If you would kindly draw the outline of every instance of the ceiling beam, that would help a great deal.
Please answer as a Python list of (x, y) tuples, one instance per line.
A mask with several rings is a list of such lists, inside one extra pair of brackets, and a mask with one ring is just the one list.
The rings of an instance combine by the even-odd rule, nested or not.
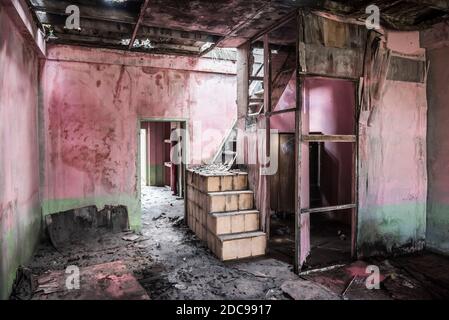
[(449, 12), (449, 0), (408, 0), (408, 2), (410, 2), (421, 5), (430, 7), (431, 8), (439, 10), (446, 12)]
[[(41, 23), (51, 25), (54, 30), (59, 33), (85, 34), (91, 36), (101, 36), (110, 37), (110, 35), (114, 35), (120, 39), (129, 38), (129, 36), (134, 30), (132, 24), (124, 24), (117, 22), (98, 20), (85, 18), (81, 18), (80, 25), (82, 30), (68, 30), (64, 28), (66, 16), (65, 14), (57, 14), (38, 12), (37, 17)], [(171, 39), (188, 41), (209, 42), (216, 42), (219, 38), (219, 37), (196, 32), (187, 32), (163, 28), (151, 27), (141, 25), (138, 31), (137, 37), (140, 38), (165, 39)]]
[(139, 28), (145, 15), (146, 8), (148, 7), (150, 1), (148, 0), (144, 0), (144, 3), (142, 4), (140, 12), (136, 23), (134, 29), (128, 49), (131, 50), (133, 47), (137, 34)]
[[(90, 36), (86, 35), (66, 34), (58, 35), (58, 39), (53, 40), (50, 42), (57, 44), (82, 45), (83, 46), (98, 47), (98, 45), (108, 48), (123, 50), (127, 48), (127, 46), (123, 46), (118, 39), (110, 39), (102, 37)], [(194, 46), (185, 45), (169, 44), (154, 44), (154, 47), (150, 48), (146, 48), (142, 47), (138, 48), (133, 48), (133, 51), (136, 51), (150, 53), (162, 53), (171, 54), (176, 53), (186, 55), (191, 55), (195, 56), (199, 54), (201, 48)]]

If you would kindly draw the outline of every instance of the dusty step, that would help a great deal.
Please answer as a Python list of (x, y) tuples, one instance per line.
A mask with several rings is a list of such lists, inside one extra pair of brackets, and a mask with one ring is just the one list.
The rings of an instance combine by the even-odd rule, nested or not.
[(217, 237), (211, 234), (208, 238), (208, 244), (210, 248), (220, 260), (225, 261), (234, 260), (265, 255), (266, 247), (266, 234), (262, 232), (259, 231), (255, 232), (250, 232), (227, 235), (222, 235)]
[(248, 174), (244, 172), (238, 172), (234, 173), (232, 172), (220, 174), (212, 174), (208, 175), (204, 174), (196, 174), (189, 171), (188, 174), (188, 184), (192, 186), (196, 189), (204, 193), (213, 192), (233, 191), (246, 190), (248, 187)]
[(259, 230), (259, 219), (260, 215), (258, 210), (245, 210), (243, 211), (225, 212), (209, 214), (207, 218), (207, 224), (209, 231), (216, 235), (234, 234), (239, 233), (256, 231)]
[(253, 191), (247, 190), (242, 191), (237, 191), (215, 192), (208, 193), (208, 213), (214, 213), (229, 212), (238, 211), (249, 210), (254, 208)]

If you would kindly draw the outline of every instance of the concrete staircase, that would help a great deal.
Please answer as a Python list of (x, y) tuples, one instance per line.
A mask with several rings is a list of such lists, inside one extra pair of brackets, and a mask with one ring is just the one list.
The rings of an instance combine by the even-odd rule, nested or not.
[(260, 213), (254, 209), (254, 198), (253, 191), (248, 190), (248, 178), (247, 173), (234, 171), (215, 173), (204, 171), (187, 170), (187, 212), (188, 226), (199, 238), (207, 243), (210, 250), (222, 261), (234, 260), (264, 255), (266, 248), (266, 234), (260, 231)]

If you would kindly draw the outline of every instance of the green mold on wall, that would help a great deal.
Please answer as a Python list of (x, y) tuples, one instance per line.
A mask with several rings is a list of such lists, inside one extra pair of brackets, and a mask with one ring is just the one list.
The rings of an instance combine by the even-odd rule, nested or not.
[(427, 242), (426, 244), (429, 248), (439, 252), (445, 253), (449, 252), (449, 205), (446, 204), (430, 203), (428, 204), (427, 227)]
[(38, 242), (41, 228), (41, 223), (39, 206), (36, 206), (31, 209), (26, 209), (22, 208), (14, 211), (14, 217), (20, 217), (20, 219), (16, 219), (11, 229), (7, 230), (2, 230), (2, 234), (0, 234), (0, 247), (1, 251), (0, 268), (0, 300), (8, 299), (12, 289), (15, 280), (18, 267), (27, 263), (33, 254)]
[(361, 256), (376, 255), (378, 254), (383, 255), (395, 253), (404, 253), (422, 250), (424, 246), (426, 231), (426, 203), (408, 203), (404, 204), (392, 205), (359, 209), (358, 238), (357, 245), (358, 251)]

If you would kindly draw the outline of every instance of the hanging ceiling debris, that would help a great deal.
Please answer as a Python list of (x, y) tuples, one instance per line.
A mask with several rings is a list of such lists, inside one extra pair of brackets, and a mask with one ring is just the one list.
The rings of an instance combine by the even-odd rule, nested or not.
[[(27, 0), (41, 26), (45, 30), (48, 43), (80, 45), (157, 53), (199, 55), (205, 54), (216, 47), (235, 48), (300, 8), (334, 14), (361, 20), (367, 18), (366, 7), (373, 3), (381, 9), (381, 21), (384, 27), (399, 30), (414, 30), (423, 29), (448, 17), (449, 13), (449, 1), (437, 0), (402, 0), (398, 1), (374, 0), (336, 1), (322, 0), (314, 1), (304, 0), (140, 0)], [(66, 21), (70, 14), (65, 9), (74, 5), (80, 9), (80, 29), (71, 29), (66, 27)]]

